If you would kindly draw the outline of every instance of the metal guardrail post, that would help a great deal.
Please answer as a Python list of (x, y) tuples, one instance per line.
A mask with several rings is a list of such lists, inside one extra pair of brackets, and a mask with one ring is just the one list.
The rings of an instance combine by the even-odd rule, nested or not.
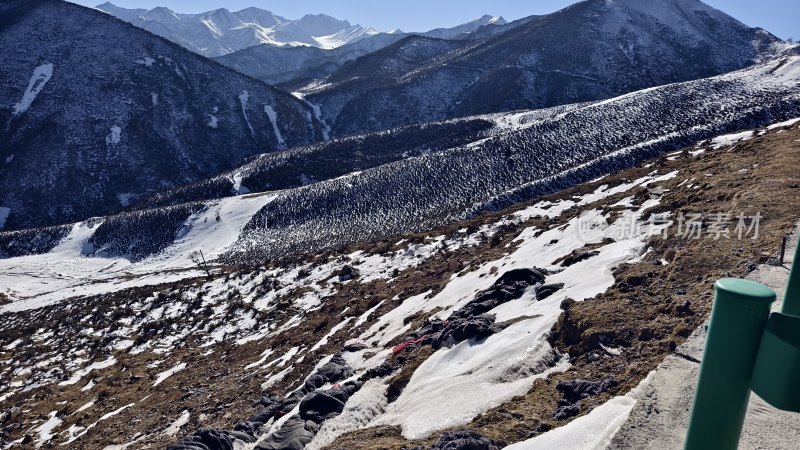
[(800, 317), (800, 262), (797, 261), (800, 259), (800, 245), (798, 245), (796, 249), (792, 267), (783, 302), (781, 312), (787, 315)]
[(775, 292), (766, 286), (749, 280), (726, 278), (715, 283), (716, 290), (699, 377), (697, 389), (684, 448), (688, 450), (733, 450), (737, 449), (750, 395), (750, 386), (753, 369), (766, 323), (770, 312), (770, 307), (776, 298)]

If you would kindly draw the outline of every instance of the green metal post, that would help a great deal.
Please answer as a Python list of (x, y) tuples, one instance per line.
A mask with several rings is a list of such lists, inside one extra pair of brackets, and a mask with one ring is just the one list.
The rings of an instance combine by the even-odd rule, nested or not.
[(781, 311), (784, 314), (792, 316), (800, 316), (800, 262), (797, 260), (800, 259), (800, 245), (798, 245), (796, 249), (792, 267), (787, 286)]
[(736, 450), (745, 416), (750, 393), (751, 375), (771, 305), (777, 296), (770, 288), (750, 280), (726, 278), (716, 282), (716, 290), (692, 413), (685, 443), (685, 450)]

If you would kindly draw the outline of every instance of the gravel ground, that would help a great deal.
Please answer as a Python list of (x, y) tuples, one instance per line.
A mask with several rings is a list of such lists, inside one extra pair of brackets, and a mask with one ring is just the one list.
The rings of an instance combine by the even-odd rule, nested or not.
[[(617, 432), (608, 449), (681, 449), (688, 425), (690, 411), (695, 392), (699, 368), (698, 362), (702, 357), (706, 335), (704, 327), (700, 327), (676, 351), (674, 355), (668, 356), (655, 372), (649, 384), (643, 388), (642, 394), (626, 422)], [(796, 449), (800, 440), (800, 420), (797, 414), (780, 411), (769, 405), (756, 395), (751, 396), (739, 449)], [(773, 306), (773, 310), (780, 309), (787, 279), (800, 232), (800, 221), (791, 238), (784, 267), (761, 265), (747, 277), (775, 289), (779, 299)]]

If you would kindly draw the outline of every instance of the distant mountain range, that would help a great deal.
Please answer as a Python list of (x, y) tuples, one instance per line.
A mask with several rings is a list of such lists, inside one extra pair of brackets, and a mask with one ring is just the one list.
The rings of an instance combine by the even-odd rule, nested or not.
[(347, 63), (326, 77), (296, 89), (307, 100), (319, 106), (325, 119), (336, 136), (471, 115), (520, 109), (533, 109), (606, 98), (644, 88), (716, 75), (745, 67), (774, 54), (781, 48), (781, 41), (766, 31), (750, 27), (697, 0), (586, 0), (552, 14), (530, 18), (515, 25), (501, 27), (500, 33), (478, 33), (475, 38), (463, 40), (444, 40), (421, 36), (408, 36), (382, 49)]
[(17, 0), (0, 3), (0, 99), (0, 212), (6, 229), (64, 223), (120, 210), (141, 196), (210, 176), (234, 167), (254, 155), (324, 140), (324, 129), (311, 107), (289, 94), (227, 68), (150, 33), (95, 10), (56, 0)]
[(510, 24), (501, 17), (486, 15), (469, 22), (452, 28), (441, 28), (419, 33), (407, 33), (398, 30), (392, 33), (381, 33), (342, 45), (336, 48), (326, 49), (308, 46), (278, 46), (267, 44), (250, 47), (220, 57), (214, 58), (219, 62), (240, 72), (254, 77), (271, 84), (285, 84), (287, 89), (298, 88), (314, 79), (322, 78), (332, 73), (346, 63), (383, 48), (411, 35), (422, 36), (441, 39), (464, 40), (496, 33), (516, 25), (520, 22)]
[(225, 55), (246, 48), (263, 44), (278, 46), (309, 46), (327, 49), (336, 48), (378, 34), (377, 30), (357, 25), (322, 14), (308, 14), (297, 20), (289, 20), (265, 10), (253, 7), (234, 12), (224, 8), (197, 14), (181, 14), (164, 7), (158, 7), (151, 9), (125, 9), (107, 2), (96, 7), (96, 8), (174, 42), (197, 53), (210, 57)]

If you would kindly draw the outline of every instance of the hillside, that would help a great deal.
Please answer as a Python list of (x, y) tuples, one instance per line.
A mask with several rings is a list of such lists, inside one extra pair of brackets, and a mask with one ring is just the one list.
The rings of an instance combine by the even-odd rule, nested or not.
[[(3, 444), (94, 449), (112, 445), (134, 448), (183, 448), (197, 442), (259, 449), (298, 448), (368, 449), (441, 448), (454, 439), (472, 439), (492, 449), (515, 443), (563, 448), (576, 441), (573, 424), (591, 432), (580, 439), (589, 445), (613, 435), (620, 421), (636, 405), (635, 387), (708, 318), (713, 280), (722, 276), (742, 276), (777, 253), (781, 238), (800, 217), (798, 179), (800, 129), (796, 120), (715, 137), (564, 191), (444, 226), (261, 266), (215, 266), (208, 280), (196, 269), (184, 281), (169, 280), (175, 271), (158, 271), (147, 286), (132, 286), (136, 268), (106, 284), (86, 284), (85, 297), (70, 299), (66, 289), (48, 304), (31, 305), (25, 310), (3, 307), (0, 343), (5, 369), (0, 371)], [(716, 211), (762, 217), (757, 236), (747, 230), (740, 240), (731, 222), (729, 238), (682, 237), (677, 214), (696, 215), (707, 225)], [(65, 264), (88, 235), (77, 225), (58, 250), (63, 276), (85, 267)], [(245, 223), (246, 216), (225, 217), (216, 228)], [(31, 259), (11, 258), (20, 268)]]
[[(426, 129), (411, 128), (359, 138), (338, 140), (312, 147), (260, 157), (248, 165), (203, 182), (159, 194), (144, 202), (152, 205), (178, 205), (134, 212), (73, 225), (92, 244), (79, 253), (86, 256), (103, 256), (97, 263), (105, 265), (108, 257), (121, 258), (122, 266), (148, 258), (170, 247), (194, 227), (217, 222), (214, 211), (227, 208), (236, 211), (245, 204), (244, 222), (231, 225), (237, 227), (213, 246), (214, 254), (232, 263), (254, 262), (334, 249), (351, 243), (427, 229), (488, 209), (497, 208), (575, 184), (693, 142), (738, 129), (756, 127), (800, 115), (800, 57), (787, 55), (781, 59), (718, 77), (650, 89), (595, 103), (562, 108), (488, 116), (464, 123), (457, 121), (440, 128), (457, 132), (441, 142), (442, 148), (414, 156), (414, 136)], [(47, 252), (61, 240), (64, 227), (44, 230), (49, 238), (39, 239), (41, 229), (18, 234), (0, 233), (1, 252), (12, 255)], [(220, 203), (212, 198), (272, 188), (285, 189), (258, 196), (232, 197)], [(494, 128), (482, 131), (482, 120), (495, 122)], [(385, 147), (385, 153), (370, 153), (372, 146)], [(30, 250), (28, 242), (35, 242), (38, 248)]]
[(243, 163), (249, 156), (323, 140), (323, 129), (310, 106), (292, 96), (183, 49), (174, 44), (98, 11), (57, 0), (14, 1), (0, 4), (0, 48), (5, 64), (0, 65), (0, 97), (9, 100), (0, 107), (0, 209), (8, 214), (0, 224), (7, 229), (67, 223), (116, 212), (149, 193), (208, 177)]
[(751, 28), (697, 0), (655, 0), (647, 3), (631, 0), (586, 0), (549, 15), (534, 17), (498, 34), (476, 34), (482, 38), (457, 41), (448, 48), (429, 39), (409, 38), (347, 64), (322, 80), (316, 80), (299, 89), (306, 99), (320, 107), (324, 118), (331, 126), (336, 136), (463, 116), (524, 109), (532, 109), (608, 98), (649, 87), (712, 76), (748, 66), (775, 53), (779, 40), (763, 30)]
[[(635, 164), (639, 161), (725, 133), (759, 127), (800, 115), (800, 56), (789, 56), (752, 68), (712, 78), (646, 90), (606, 101), (551, 110), (522, 112), (483, 117), (496, 125), (485, 130), (480, 120), (446, 123), (460, 133), (451, 137), (454, 146), (339, 175), (331, 166), (346, 172), (361, 162), (379, 164), (382, 159), (396, 159), (391, 150), (396, 138), (391, 131), (361, 138), (367, 147), (352, 145), (360, 140), (334, 140), (324, 145), (262, 157), (237, 171), (155, 197), (151, 201), (162, 206), (57, 227), (0, 233), (0, 280), (12, 301), (5, 309), (20, 310), (49, 304), (66, 295), (92, 295), (129, 287), (152, 284), (153, 280), (179, 280), (193, 275), (190, 251), (202, 251), (206, 259), (232, 265), (257, 265), (305, 255), (323, 254), (356, 243), (427, 230), (487, 211), (513, 205)], [(302, 170), (329, 178), (307, 184), (292, 188)], [(250, 189), (266, 188), (271, 180), (287, 183), (285, 189), (240, 195)], [(386, 147), (387, 152), (371, 158), (358, 154), (373, 145)], [(400, 129), (398, 153), (410, 142)], [(62, 266), (75, 266), (75, 272), (64, 274)], [(228, 198), (212, 199), (228, 191)], [(464, 144), (464, 138), (478, 140)]]

